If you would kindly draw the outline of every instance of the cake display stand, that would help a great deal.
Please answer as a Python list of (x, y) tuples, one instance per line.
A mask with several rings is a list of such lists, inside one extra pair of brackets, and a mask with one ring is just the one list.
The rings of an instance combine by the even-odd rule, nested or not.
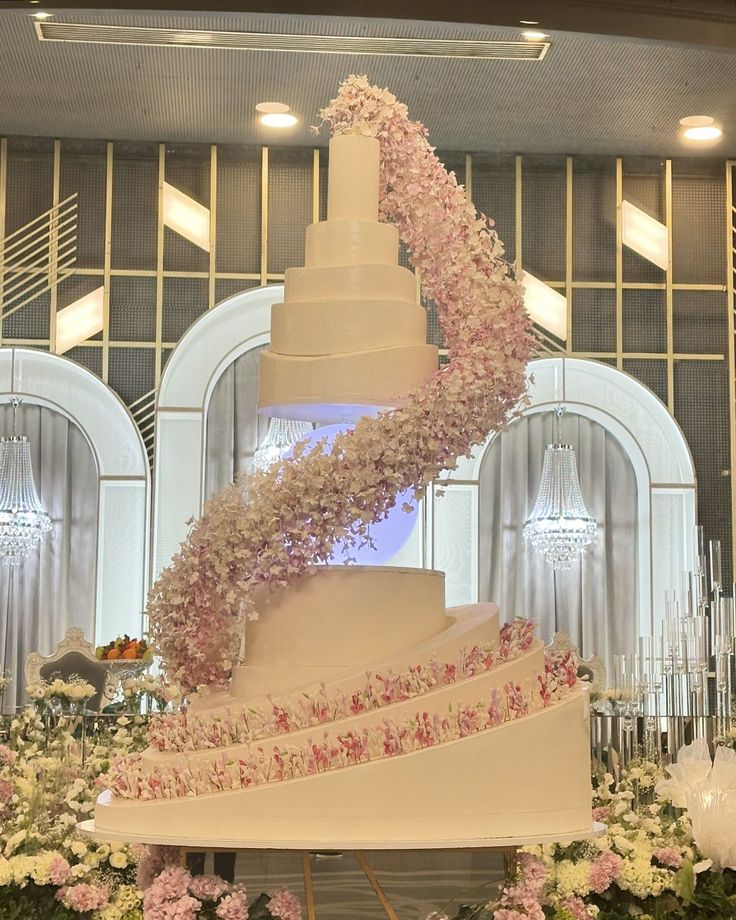
[[(356, 839), (336, 839), (326, 848), (323, 840), (296, 839), (280, 841), (277, 849), (271, 841), (239, 839), (230, 841), (221, 837), (213, 838), (198, 837), (194, 834), (183, 837), (170, 837), (159, 834), (116, 834), (118, 842), (179, 847), (181, 865), (186, 865), (188, 855), (207, 853), (291, 852), (300, 854), (306, 905), (306, 920), (319, 920), (312, 864), (314, 858), (339, 858), (347, 855), (352, 857), (370, 886), (388, 920), (399, 920), (391, 901), (367, 855), (368, 851), (379, 852), (384, 851), (419, 852), (451, 850), (455, 851), (470, 850), (487, 854), (489, 869), (493, 870), (493, 856), (502, 857), (504, 879), (515, 876), (518, 849), (525, 846), (553, 844), (565, 844), (597, 838), (605, 833), (605, 824), (593, 822), (589, 832), (496, 838), (460, 838), (434, 841), (406, 840), (399, 842), (395, 839), (363, 841)], [(96, 831), (94, 819), (77, 824), (78, 830), (92, 839), (101, 842), (110, 842), (109, 832)]]

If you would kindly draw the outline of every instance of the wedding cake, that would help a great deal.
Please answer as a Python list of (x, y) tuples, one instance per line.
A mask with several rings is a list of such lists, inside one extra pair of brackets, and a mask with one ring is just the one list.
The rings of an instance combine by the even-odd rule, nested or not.
[[(476, 845), (506, 838), (562, 838), (591, 832), (588, 700), (569, 657), (550, 660), (528, 621), (500, 625), (498, 608), (491, 603), (446, 609), (442, 572), (385, 566), (326, 566), (295, 580), (285, 590), (258, 599), (259, 619), (248, 624), (244, 663), (234, 671), (229, 692), (202, 696), (188, 711), (154, 721), (149, 750), (115, 765), (110, 790), (98, 799), (95, 816), (96, 832), (124, 839), (218, 841), (231, 846), (415, 847)], [(379, 144), (374, 138), (341, 134), (330, 143), (328, 219), (307, 228), (305, 267), (287, 271), (284, 303), (273, 306), (271, 348), (262, 354), (259, 405), (266, 414), (324, 422), (349, 420), (395, 406), (437, 370), (437, 351), (426, 343), (425, 312), (416, 302), (415, 276), (397, 264), (398, 238), (395, 227), (378, 222)]]

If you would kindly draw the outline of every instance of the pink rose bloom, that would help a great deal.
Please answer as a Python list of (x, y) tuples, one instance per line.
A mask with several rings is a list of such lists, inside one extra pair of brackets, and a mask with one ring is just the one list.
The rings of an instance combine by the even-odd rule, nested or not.
[(279, 920), (301, 920), (302, 916), (301, 906), (299, 902), (292, 893), (285, 889), (281, 889), (273, 894), (268, 904), (268, 909), (274, 918), (279, 918)]
[(593, 863), (590, 871), (589, 880), (589, 884), (592, 891), (601, 894), (607, 890), (620, 873), (623, 863), (622, 858), (617, 854), (611, 851), (603, 851)]
[(654, 857), (664, 866), (675, 869), (679, 869), (683, 863), (683, 859), (681, 853), (673, 846), (667, 846), (653, 851)]
[(247, 920), (248, 916), (248, 910), (245, 890), (239, 889), (228, 895), (222, 900), (215, 910), (216, 916), (222, 920)]
[(200, 876), (194, 876), (189, 883), (189, 892), (195, 897), (203, 901), (216, 901), (231, 890), (231, 886), (221, 878), (215, 875), (209, 876), (202, 875)]

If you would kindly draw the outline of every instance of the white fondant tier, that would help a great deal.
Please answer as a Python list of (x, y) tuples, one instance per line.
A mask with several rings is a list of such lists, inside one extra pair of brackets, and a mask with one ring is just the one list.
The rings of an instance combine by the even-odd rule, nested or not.
[(408, 269), (397, 265), (358, 264), (329, 268), (291, 268), (286, 270), (284, 299), (286, 303), (309, 301), (379, 300), (402, 301), (416, 304), (416, 278)]
[(380, 300), (368, 301), (341, 301), (274, 304), (271, 309), (271, 350), (281, 355), (312, 356), (353, 353), (387, 347), (407, 345), (424, 345), (426, 341), (426, 311), (422, 306), (401, 301)]
[(131, 832), (158, 835), (156, 839), (208, 837), (236, 841), (260, 840), (263, 846), (279, 847), (283, 840), (308, 839), (329, 848), (336, 839), (360, 841), (367, 846), (398, 841), (402, 847), (441, 845), (442, 840), (486, 839), (527, 836), (590, 834), (591, 800), (587, 691), (581, 689), (549, 708), (483, 732), (407, 754), (274, 783), (180, 799), (137, 801), (113, 799), (106, 792), (98, 799), (94, 818), (97, 833)]
[(390, 224), (359, 220), (338, 220), (315, 223), (309, 226), (306, 231), (305, 250), (305, 266), (309, 268), (332, 267), (361, 264), (373, 264), (396, 265), (399, 240), (398, 229)]
[(346, 670), (353, 671), (411, 647), (440, 633), (446, 628), (444, 574), (430, 570), (394, 567), (326, 566), (293, 582), (287, 589), (270, 596), (262, 592), (255, 601), (260, 618), (248, 623), (244, 666), (236, 669), (231, 687), (233, 697), (247, 698), (325, 679)]
[(329, 144), (327, 221), (351, 219), (374, 221), (378, 220), (380, 149), (377, 139), (364, 136), (343, 134), (333, 137)]
[(283, 356), (269, 351), (260, 354), (259, 411), (266, 415), (310, 420), (323, 423), (351, 420), (380, 408), (400, 406), (413, 389), (428, 380), (437, 369), (437, 349), (430, 345), (410, 345), (355, 353), (312, 357)]

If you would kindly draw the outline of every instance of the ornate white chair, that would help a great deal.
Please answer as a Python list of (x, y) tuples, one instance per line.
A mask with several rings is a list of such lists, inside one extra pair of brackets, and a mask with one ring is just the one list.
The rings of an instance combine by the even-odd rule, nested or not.
[(546, 649), (557, 654), (571, 653), (577, 665), (577, 672), (579, 677), (588, 681), (591, 688), (591, 698), (595, 699), (603, 693), (606, 688), (606, 675), (605, 666), (600, 656), (593, 656), (587, 659), (582, 658), (578, 649), (573, 645), (569, 636), (563, 632), (556, 632)]
[(59, 677), (65, 680), (77, 675), (95, 687), (97, 692), (87, 703), (87, 709), (98, 711), (111, 700), (115, 688), (111, 684), (109, 669), (96, 657), (94, 646), (84, 638), (83, 630), (72, 626), (50, 655), (45, 656), (37, 652), (31, 652), (26, 659), (24, 669), (26, 685)]

